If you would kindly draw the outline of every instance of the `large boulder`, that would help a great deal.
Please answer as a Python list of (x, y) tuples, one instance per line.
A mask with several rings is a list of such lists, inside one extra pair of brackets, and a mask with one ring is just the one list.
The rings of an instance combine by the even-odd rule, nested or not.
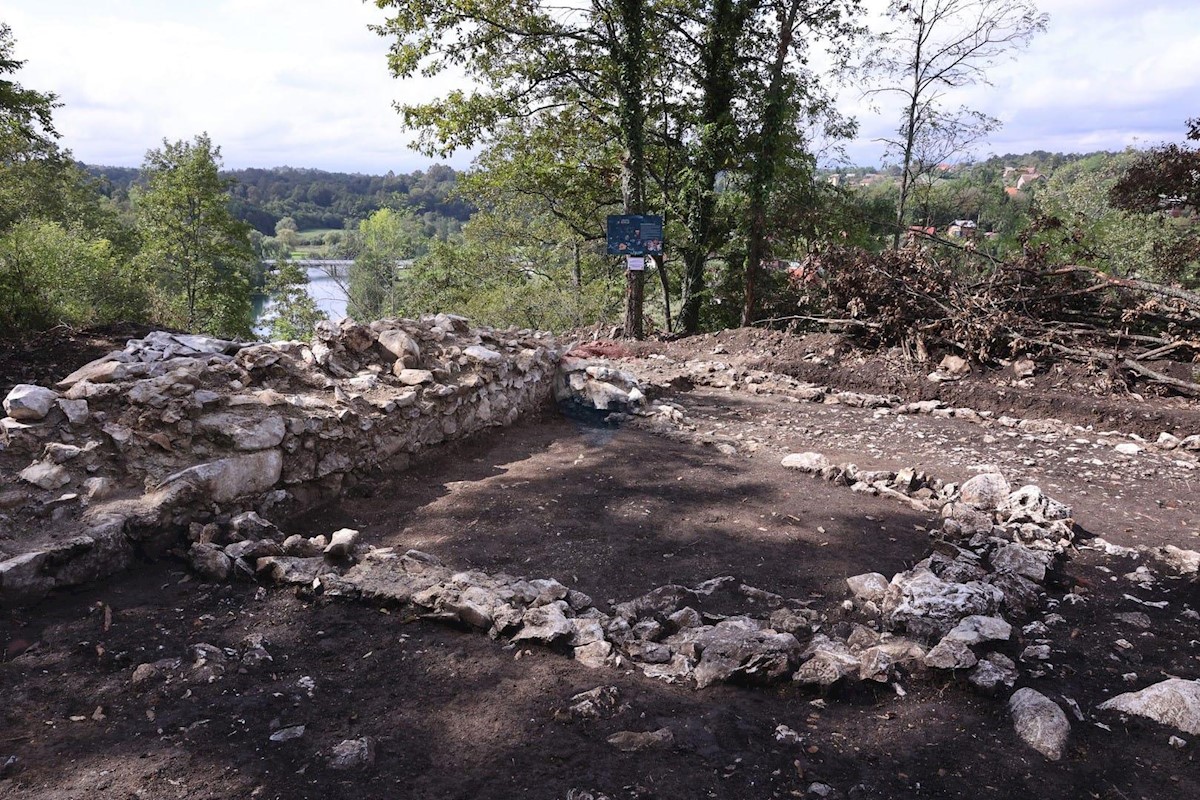
[(982, 473), (965, 481), (960, 489), (960, 497), (963, 502), (981, 510), (990, 511), (995, 509), (1008, 498), (1011, 488), (1007, 480), (999, 473)]
[(272, 449), (227, 458), (194, 466), (172, 475), (163, 481), (163, 487), (178, 482), (190, 483), (215, 502), (225, 502), (244, 496), (264, 492), (274, 486), (281, 476), (283, 461), (281, 451)]
[(1058, 705), (1034, 689), (1026, 687), (1018, 690), (1010, 699), (1008, 706), (1016, 733), (1024, 742), (1050, 760), (1057, 761), (1063, 757), (1070, 732), (1070, 724), (1065, 714)]
[(1136, 692), (1122, 694), (1099, 705), (1101, 710), (1113, 710), (1145, 717), (1193, 735), (1200, 735), (1200, 680), (1188, 680), (1171, 678)]
[(36, 385), (28, 384), (17, 384), (9, 393), (2, 403), (6, 414), (14, 419), (21, 421), (35, 421), (43, 419), (49, 412), (59, 397), (58, 393), (50, 389)]

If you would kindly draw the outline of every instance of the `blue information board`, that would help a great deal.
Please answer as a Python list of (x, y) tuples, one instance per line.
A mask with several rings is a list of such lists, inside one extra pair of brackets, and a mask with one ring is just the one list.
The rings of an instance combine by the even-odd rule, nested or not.
[(663, 228), (663, 218), (657, 215), (609, 215), (607, 219), (607, 253), (611, 255), (658, 255), (662, 253)]

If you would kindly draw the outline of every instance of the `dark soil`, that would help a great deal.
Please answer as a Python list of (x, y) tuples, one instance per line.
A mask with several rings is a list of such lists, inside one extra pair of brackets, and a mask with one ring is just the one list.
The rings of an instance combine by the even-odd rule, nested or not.
[(937, 358), (922, 364), (913, 363), (901, 353), (866, 353), (854, 349), (844, 337), (826, 334), (795, 336), (777, 331), (745, 328), (657, 343), (645, 343), (636, 347), (639, 353), (661, 352), (677, 358), (717, 360), (787, 374), (805, 381), (856, 391), (897, 395), (908, 401), (938, 399), (949, 405), (1022, 417), (1051, 417), (1103, 430), (1119, 430), (1153, 438), (1164, 431), (1183, 436), (1200, 432), (1200, 408), (1195, 401), (1163, 395), (1161, 387), (1128, 385), (1102, 364), (1091, 369), (1069, 362), (1040, 363), (1034, 377), (1018, 382), (1009, 369), (983, 370), (977, 364), (973, 373), (961, 381), (933, 382), (926, 376), (937, 368)]
[(7, 395), (14, 385), (22, 383), (46, 383), (50, 385), (81, 366), (114, 350), (124, 348), (128, 340), (143, 337), (150, 332), (162, 328), (134, 323), (118, 323), (78, 330), (63, 326), (16, 339), (0, 338), (0, 398)]
[[(1093, 710), (1106, 697), (1171, 676), (1200, 677), (1198, 624), (1179, 615), (1200, 606), (1200, 585), (1165, 577), (1145, 589), (1121, 577), (1143, 562), (1081, 549), (1068, 566), (1079, 603), (1055, 599), (1067, 624), (1051, 628), (1048, 675), (1022, 679), (1056, 701), (1075, 700), (1082, 711), (1063, 761), (1051, 764), (1014, 737), (1003, 700), (973, 695), (960, 675), (906, 675), (898, 685), (851, 685), (822, 695), (789, 683), (768, 687), (718, 685), (698, 692), (618, 669), (590, 670), (552, 649), (516, 649), (474, 633), (420, 621), (407, 623), (389, 610), (243, 584), (202, 585), (177, 562), (158, 562), (101, 586), (53, 597), (32, 608), (0, 611), (0, 699), (0, 797), (29, 798), (584, 798), (816, 798), (820, 782), (842, 797), (1154, 799), (1200, 797), (1195, 736), (1180, 750), (1167, 743), (1174, 730)], [(876, 417), (869, 411), (699, 389), (676, 396), (696, 426), (742, 442), (734, 457), (632, 428), (603, 427), (553, 414), (432, 453), (403, 474), (370, 476), (335, 504), (282, 524), (288, 532), (315, 534), (355, 526), (372, 545), (420, 548), (455, 566), (558, 579), (604, 606), (669, 582), (692, 583), (726, 573), (756, 587), (809, 601), (843, 626), (844, 577), (866, 571), (897, 572), (927, 554), (929, 515), (781, 469), (782, 453), (812, 449), (867, 467), (917, 466), (950, 480), (963, 480), (982, 461), (998, 463), (1012, 479), (1036, 481), (1076, 509), (1081, 526), (1120, 544), (1172, 543), (1197, 549), (1200, 527), (1188, 473), (1165, 456), (1114, 457), (1108, 444), (1045, 443), (959, 420)], [(622, 706), (611, 718), (578, 721), (563, 713), (572, 695), (604, 684), (618, 687)], [(333, 745), (363, 735), (378, 740), (375, 766), (341, 773), (326, 766)], [(671, 728), (673, 747), (623, 754), (605, 742), (617, 730), (649, 731)], [(234, 654), (222, 669), (190, 669), (189, 647), (205, 642)], [(167, 657), (185, 661), (166, 678), (133, 683), (135, 666)], [(238, 664), (248, 634), (262, 634), (270, 663)], [(1197, 409), (1157, 399), (1147, 403), (1184, 421)], [(1128, 397), (1100, 399), (1136, 417), (1141, 405)], [(1146, 612), (1151, 628), (1133, 628), (1115, 613)], [(272, 742), (274, 730), (305, 724), (297, 740)], [(1035, 637), (1020, 635), (1008, 647), (1013, 658)], [(798, 742), (776, 739), (780, 724), (797, 732)], [(1169, 603), (1164, 609), (1136, 604), (1126, 596)], [(1102, 464), (1067, 462), (1076, 452)], [(761, 347), (752, 358), (780, 358)]]

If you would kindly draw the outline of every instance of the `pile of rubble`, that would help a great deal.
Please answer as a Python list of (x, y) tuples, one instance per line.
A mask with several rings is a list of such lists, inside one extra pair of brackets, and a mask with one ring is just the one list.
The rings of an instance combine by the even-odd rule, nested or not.
[(156, 332), (78, 369), (54, 387), (17, 385), (4, 401), (5, 418), (0, 421), (0, 515), (6, 535), (0, 539), (0, 600), (35, 598), (54, 588), (92, 580), (124, 568), (138, 552), (154, 555), (176, 545), (193, 524), (223, 524), (247, 508), (263, 513), (283, 503), (293, 512), (338, 494), (366, 467), (402, 468), (421, 449), (496, 425), (506, 425), (551, 401), (559, 351), (554, 338), (540, 332), (471, 328), (464, 318), (441, 314), (417, 320), (382, 320), (369, 325), (321, 322), (311, 342), (236, 343), (207, 337)]
[[(1058, 573), (1075, 536), (1070, 507), (1048, 497), (1037, 486), (1026, 486), (1014, 491), (999, 472), (975, 475), (960, 486), (940, 481), (913, 470), (861, 472), (852, 464), (834, 465), (817, 452), (786, 456), (782, 465), (849, 485), (853, 490), (894, 496), (924, 509), (939, 505), (940, 528), (934, 533), (934, 552), (912, 568), (889, 579), (879, 572), (848, 578), (854, 605), (880, 634), (858, 634), (858, 643), (830, 640), (823, 643), (821, 669), (813, 671), (818, 683), (849, 677), (887, 679), (879, 668), (880, 652), (866, 652), (861, 643), (891, 638), (885, 655), (937, 669), (971, 669), (970, 684), (988, 693), (1014, 685), (1018, 674), (1013, 660), (992, 649), (1011, 640), (1014, 621), (1024, 620), (1043, 605), (1046, 583)], [(1024, 648), (1019, 659), (1034, 664), (1033, 671), (1038, 673), (1050, 649), (1042, 643)], [(1045, 621), (1026, 626), (1026, 632), (1034, 634)]]

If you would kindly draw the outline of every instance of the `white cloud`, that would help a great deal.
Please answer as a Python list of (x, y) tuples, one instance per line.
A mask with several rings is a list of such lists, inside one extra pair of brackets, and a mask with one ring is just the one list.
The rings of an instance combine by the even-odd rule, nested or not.
[[(385, 15), (372, 4), (346, 0), (212, 0), (184, 3), (155, 0), (6, 0), (4, 16), (17, 38), (17, 56), (29, 62), (18, 78), (29, 87), (58, 93), (65, 105), (55, 115), (65, 145), (87, 162), (135, 166), (164, 139), (183, 139), (206, 130), (220, 146), (228, 167), (289, 165), (369, 172), (406, 171), (425, 166), (429, 160), (406, 148), (410, 137), (392, 106), (393, 101), (429, 98), (454, 85), (455, 78), (398, 82), (389, 77), (386, 64), (387, 41), (366, 28)], [(1017, 152), (1035, 149), (1078, 151), (1180, 139), (1185, 118), (1200, 114), (1195, 104), (1200, 76), (1200, 15), (1179, 0), (1045, 0), (1039, 5), (1052, 15), (1049, 31), (991, 73), (992, 85), (975, 87), (960, 98), (968, 105), (999, 117), (1006, 125), (980, 152)], [(897, 114), (895, 108), (868, 109), (854, 90), (847, 90), (841, 105), (860, 119), (861, 135), (848, 149), (853, 161), (877, 164), (882, 147), (874, 140), (893, 131)], [(454, 162), (465, 167), (469, 153)], [(870, 0), (876, 11), (885, 0)]]
[[(1200, 94), (1200, 18), (1188, 4), (1165, 0), (1043, 0), (1038, 7), (1050, 14), (1050, 28), (1023, 51), (989, 71), (990, 86), (981, 85), (947, 97), (997, 117), (1004, 125), (977, 153), (1027, 152), (1034, 149), (1075, 152), (1181, 140), (1186, 118), (1200, 113), (1194, 102)], [(850, 149), (854, 160), (864, 164), (877, 162), (883, 149), (869, 140), (894, 132), (899, 109), (885, 107), (877, 114), (864, 109), (855, 96), (845, 96), (843, 105), (858, 115), (863, 133)]]

